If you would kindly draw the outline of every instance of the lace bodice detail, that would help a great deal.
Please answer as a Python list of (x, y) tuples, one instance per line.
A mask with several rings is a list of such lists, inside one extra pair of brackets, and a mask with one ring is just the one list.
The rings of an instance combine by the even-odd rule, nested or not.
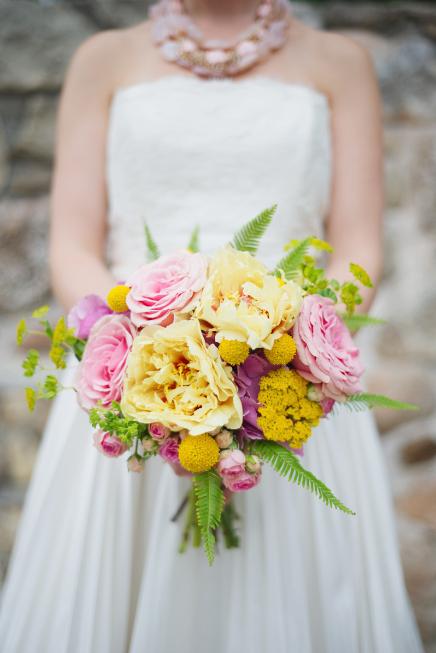
[(330, 141), (330, 113), (326, 97), (312, 88), (259, 77), (242, 80), (201, 80), (184, 74), (122, 88), (115, 94), (111, 108), (107, 155), (107, 172), (109, 203), (108, 259), (115, 275), (119, 280), (144, 261), (145, 251), (144, 223), (148, 225), (162, 253), (187, 246), (193, 227), (200, 226), (200, 245), (203, 252), (210, 253), (228, 242), (235, 230), (260, 211), (274, 204), (279, 205), (276, 215), (258, 253), (267, 264), (273, 264), (282, 253), (283, 245), (291, 239), (311, 235), (321, 235), (330, 197), (331, 150)]

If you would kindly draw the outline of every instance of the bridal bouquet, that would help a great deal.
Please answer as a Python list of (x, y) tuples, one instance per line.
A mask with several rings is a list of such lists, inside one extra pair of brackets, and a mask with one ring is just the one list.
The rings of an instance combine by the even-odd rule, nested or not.
[[(275, 206), (258, 215), (236, 234), (233, 241), (209, 259), (198, 251), (198, 234), (195, 230), (188, 248), (162, 257), (149, 231), (145, 229), (150, 261), (110, 291), (106, 300), (94, 295), (85, 296), (71, 311), (67, 318), (61, 317), (53, 327), (46, 318), (48, 306), (36, 310), (33, 316), (51, 342), (50, 357), (56, 371), (65, 367), (67, 353), (72, 350), (79, 361), (73, 386), (80, 406), (88, 413), (96, 448), (107, 457), (119, 457), (126, 453), (128, 470), (140, 473), (149, 457), (158, 456), (170, 464), (177, 474), (190, 476), (193, 486), (177, 513), (187, 510), (181, 546), (182, 552), (191, 540), (195, 546), (202, 543), (210, 564), (213, 560), (217, 535), (220, 531), (227, 548), (238, 546), (237, 515), (231, 500), (231, 494), (249, 490), (261, 483), (263, 462), (271, 465), (277, 473), (315, 493), (326, 505), (353, 514), (323, 483), (301, 465), (305, 444), (335, 406), (370, 407), (378, 405), (411, 410), (413, 406), (362, 392), (360, 383), (363, 367), (350, 330), (378, 321), (354, 312), (361, 300), (358, 284), (370, 287), (371, 279), (358, 264), (349, 265), (356, 282), (330, 280), (311, 254), (312, 249), (332, 251), (326, 242), (311, 237), (289, 244), (284, 256), (271, 271), (255, 257), (257, 247), (275, 212)], [(40, 398), (52, 399), (63, 387), (56, 373), (43, 374), (42, 380), (25, 390), (30, 410)], [(43, 371), (38, 350), (30, 348), (23, 363), (25, 375), (31, 377)], [(18, 325), (17, 340), (21, 344), (26, 333), (32, 331), (23, 319)]]

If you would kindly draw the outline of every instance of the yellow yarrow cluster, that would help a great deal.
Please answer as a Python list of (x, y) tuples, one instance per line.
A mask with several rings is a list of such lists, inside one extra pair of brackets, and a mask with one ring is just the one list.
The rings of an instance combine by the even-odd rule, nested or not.
[(286, 365), (292, 361), (296, 354), (297, 348), (294, 339), (288, 334), (284, 334), (276, 340), (270, 350), (264, 349), (265, 358), (273, 365)]
[(272, 371), (261, 378), (258, 399), (260, 403), (258, 423), (266, 439), (281, 442), (287, 442), (292, 448), (299, 448), (311, 437), (312, 427), (317, 426), (323, 412), (319, 403), (307, 399), (308, 382), (295, 371), (284, 368)]
[(126, 302), (126, 298), (131, 289), (125, 285), (117, 285), (110, 290), (107, 296), (107, 304), (111, 310), (117, 313), (122, 313), (128, 310), (128, 307)]
[(214, 438), (207, 434), (195, 436), (187, 435), (180, 444), (178, 452), (180, 463), (186, 470), (192, 473), (199, 473), (207, 471), (216, 465), (219, 459), (219, 448)]
[(239, 365), (245, 362), (250, 352), (249, 346), (244, 342), (236, 340), (230, 340), (224, 339), (219, 345), (218, 349), (221, 357), (224, 361), (231, 365)]

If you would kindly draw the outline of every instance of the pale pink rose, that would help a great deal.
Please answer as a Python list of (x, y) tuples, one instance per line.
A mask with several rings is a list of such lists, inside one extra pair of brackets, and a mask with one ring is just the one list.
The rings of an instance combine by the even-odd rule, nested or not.
[(234, 449), (221, 452), (218, 467), (218, 472), (222, 478), (229, 477), (235, 477), (245, 472), (245, 454), (240, 450)]
[(82, 339), (87, 339), (94, 324), (103, 316), (111, 314), (112, 312), (103, 299), (93, 293), (84, 297), (75, 304), (68, 314), (67, 321), (68, 328), (74, 329), (75, 337)]
[(144, 460), (139, 457), (135, 455), (133, 455), (128, 459), (127, 463), (128, 471), (136, 473), (141, 473), (144, 469)]
[(101, 318), (92, 329), (82, 359), (78, 367), (75, 385), (77, 390), (79, 403), (83, 409), (89, 410), (100, 402), (103, 407), (111, 406), (112, 401), (120, 401), (125, 369), (129, 352), (132, 346), (136, 331), (130, 320), (125, 315), (111, 315)]
[(363, 372), (363, 367), (360, 361), (359, 352), (354, 343), (350, 332), (337, 314), (332, 300), (318, 295), (309, 295), (304, 298), (301, 310), (294, 327), (293, 335), (297, 348), (297, 355), (293, 363), (301, 375), (309, 381), (316, 384), (321, 384), (321, 391), (326, 398), (337, 400), (344, 400), (347, 396), (361, 391), (360, 378)]
[(260, 481), (261, 477), (261, 473), (252, 474), (245, 471), (235, 476), (227, 476), (223, 477), (223, 483), (226, 489), (232, 492), (239, 492), (249, 490), (257, 486)]
[(154, 439), (158, 441), (162, 441), (169, 437), (171, 432), (169, 428), (157, 422), (149, 424), (148, 428), (150, 436)]
[(202, 254), (179, 251), (172, 255), (162, 257), (157, 260), (142, 267), (126, 282), (132, 289), (125, 300), (131, 312), (131, 317), (134, 324), (139, 327), (151, 324), (166, 326), (172, 322), (175, 314), (188, 311), (194, 308), (200, 292), (205, 285), (207, 273), (207, 259)]
[(151, 438), (146, 437), (141, 440), (141, 446), (144, 453), (154, 453), (156, 450), (157, 452), (158, 444), (156, 441)]
[(117, 457), (123, 454), (127, 450), (127, 446), (118, 438), (110, 433), (99, 430), (94, 432), (93, 438), (95, 446), (100, 452), (109, 457)]

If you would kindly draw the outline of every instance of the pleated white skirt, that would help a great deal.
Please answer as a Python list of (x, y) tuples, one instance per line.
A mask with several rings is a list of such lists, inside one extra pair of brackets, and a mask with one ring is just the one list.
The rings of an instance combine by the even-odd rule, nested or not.
[(51, 414), (27, 496), (4, 591), (0, 621), (0, 648), (3, 653), (210, 653), (395, 653), (419, 653), (422, 649), (405, 588), (398, 553), (392, 509), (378, 438), (370, 413), (343, 413), (324, 421), (306, 447), (303, 464), (321, 478), (358, 516), (352, 517), (330, 510), (310, 493), (278, 477), (265, 466), (262, 483), (255, 489), (236, 498), (241, 518), (241, 549), (231, 551), (220, 549), (213, 568), (209, 568), (202, 550), (191, 550), (182, 556), (177, 552), (182, 524), (169, 522), (188, 485), (158, 459), (149, 462), (143, 475), (128, 474), (124, 460), (104, 458), (92, 445), (90, 428), (72, 393), (59, 397)]

